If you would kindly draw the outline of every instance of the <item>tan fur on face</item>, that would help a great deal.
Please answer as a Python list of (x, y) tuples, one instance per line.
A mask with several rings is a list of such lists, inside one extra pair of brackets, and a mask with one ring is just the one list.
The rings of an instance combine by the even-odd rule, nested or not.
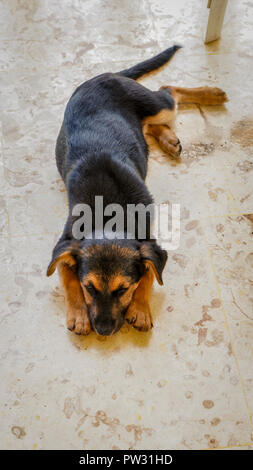
[(100, 276), (94, 273), (89, 273), (82, 281), (81, 285), (83, 290), (83, 293), (86, 303), (90, 308), (92, 304), (92, 312), (95, 319), (98, 313), (96, 309), (96, 305), (93, 301), (93, 297), (87, 290), (85, 287), (92, 283), (94, 287), (102, 293), (105, 292), (113, 294), (113, 292), (122, 287), (123, 288), (127, 289), (125, 293), (120, 296), (117, 301), (112, 302), (112, 314), (113, 318), (116, 318), (119, 310), (121, 311), (129, 306), (133, 296), (134, 292), (138, 286), (139, 283), (132, 283), (130, 278), (120, 273), (113, 276), (106, 282), (102, 280)]
[(92, 306), (91, 305), (93, 300), (91, 295), (90, 294), (86, 289), (82, 283), (81, 284), (81, 285), (85, 301), (88, 307)]
[(133, 283), (135, 284), (131, 284), (128, 289), (119, 299), (117, 304), (115, 303), (114, 303), (112, 312), (112, 316), (115, 318), (117, 317), (119, 308), (120, 308), (120, 310), (126, 309), (130, 304), (132, 300), (134, 293), (135, 292), (137, 288), (139, 283)]
[(108, 287), (111, 292), (116, 290), (120, 288), (120, 287), (127, 288), (130, 286), (129, 278), (120, 274), (117, 274), (110, 279), (108, 283)]
[(104, 288), (101, 278), (102, 277), (96, 274), (91, 272), (91, 273), (88, 274), (83, 281), (85, 287), (85, 285), (87, 285), (92, 284), (95, 288), (97, 290), (101, 292), (103, 292)]
[(127, 307), (131, 301), (133, 294), (137, 288), (139, 283), (137, 282), (138, 283), (131, 284), (128, 289), (120, 298), (120, 303), (123, 308)]

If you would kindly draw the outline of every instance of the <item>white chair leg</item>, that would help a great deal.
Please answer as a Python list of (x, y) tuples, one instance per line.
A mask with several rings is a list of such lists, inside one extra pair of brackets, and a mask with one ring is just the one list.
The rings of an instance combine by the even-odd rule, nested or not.
[(208, 0), (208, 5), (206, 6), (210, 9), (207, 28), (206, 32), (205, 43), (208, 43), (217, 39), (220, 38), (225, 13), (228, 0)]

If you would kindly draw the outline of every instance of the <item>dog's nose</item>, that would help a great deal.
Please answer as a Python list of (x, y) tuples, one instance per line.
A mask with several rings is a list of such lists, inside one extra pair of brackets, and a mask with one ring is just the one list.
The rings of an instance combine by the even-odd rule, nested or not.
[(113, 333), (114, 329), (114, 324), (110, 324), (102, 323), (98, 322), (100, 323), (95, 323), (95, 328), (96, 332), (100, 335), (106, 335), (104, 336), (111, 335)]

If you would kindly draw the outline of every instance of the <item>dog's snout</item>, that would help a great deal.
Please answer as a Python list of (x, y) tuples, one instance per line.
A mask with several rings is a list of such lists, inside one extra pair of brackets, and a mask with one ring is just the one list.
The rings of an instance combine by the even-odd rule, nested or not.
[(102, 322), (98, 323), (96, 321), (95, 325), (95, 329), (98, 334), (101, 335), (107, 336), (112, 334), (114, 331), (114, 329), (115, 325), (103, 323)]
[(94, 329), (99, 335), (102, 335), (107, 336), (113, 334), (116, 326), (116, 322), (115, 321), (111, 316), (103, 314), (94, 319), (93, 323)]

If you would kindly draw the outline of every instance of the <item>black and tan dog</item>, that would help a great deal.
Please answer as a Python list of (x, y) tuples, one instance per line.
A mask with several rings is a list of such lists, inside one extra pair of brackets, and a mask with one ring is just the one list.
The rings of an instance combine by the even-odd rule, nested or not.
[[(103, 196), (105, 206), (112, 203), (120, 204), (125, 211), (128, 204), (143, 204), (147, 206), (152, 203), (152, 198), (144, 182), (147, 170), (148, 147), (145, 138), (147, 134), (152, 135), (158, 142), (163, 150), (174, 157), (179, 156), (181, 151), (180, 141), (172, 130), (178, 103), (194, 103), (202, 105), (222, 104), (227, 100), (224, 92), (217, 88), (204, 87), (190, 89), (168, 86), (161, 87), (160, 91), (151, 91), (135, 81), (143, 75), (164, 65), (174, 54), (180, 46), (173, 46), (153, 58), (121, 72), (102, 74), (80, 85), (72, 95), (67, 105), (62, 126), (57, 140), (56, 151), (57, 166), (67, 189), (69, 204), (69, 215), (62, 235), (53, 251), (52, 259), (46, 275), (51, 276), (57, 266), (65, 292), (67, 327), (76, 333), (87, 335), (93, 328), (99, 335), (109, 335), (119, 330), (125, 320), (141, 331), (148, 331), (153, 326), (149, 303), (150, 290), (155, 276), (158, 282), (162, 285), (162, 274), (167, 258), (167, 253), (151, 238), (149, 229), (145, 238), (140, 240), (135, 233), (134, 239), (128, 239), (126, 229), (122, 238), (113, 240), (96, 239), (94, 230), (92, 239), (75, 240), (72, 231), (73, 224), (76, 219), (72, 212), (74, 205), (82, 203), (88, 204), (94, 214), (95, 204), (95, 196)], [(147, 223), (151, 222), (147, 216)]]

